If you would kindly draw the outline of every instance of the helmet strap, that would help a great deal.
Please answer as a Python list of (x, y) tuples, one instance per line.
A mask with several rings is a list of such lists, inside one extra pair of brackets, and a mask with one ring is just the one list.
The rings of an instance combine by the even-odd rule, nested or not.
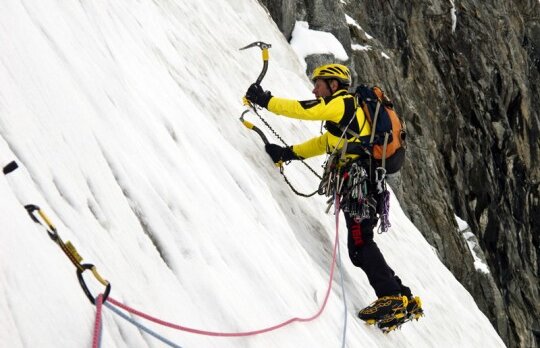
[(332, 95), (335, 91), (333, 91), (331, 85), (331, 81), (335, 80), (338, 84), (338, 89), (337, 87), (336, 91), (340, 89), (340, 85), (339, 80), (335, 79), (331, 78), (333, 79), (326, 79), (324, 80), (327, 86), (329, 91), (330, 91)]
[(330, 85), (329, 79), (323, 79), (323, 80), (325, 83), (328, 89), (331, 93), (333, 93)]

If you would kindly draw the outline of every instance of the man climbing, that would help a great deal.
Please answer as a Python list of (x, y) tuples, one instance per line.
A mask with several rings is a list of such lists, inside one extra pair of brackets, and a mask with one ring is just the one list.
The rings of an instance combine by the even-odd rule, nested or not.
[[(340, 64), (327, 64), (315, 69), (312, 76), (314, 84), (313, 92), (316, 100), (300, 101), (275, 97), (268, 91), (264, 91), (259, 84), (252, 84), (246, 93), (246, 99), (277, 114), (292, 118), (313, 121), (325, 121), (326, 132), (302, 143), (288, 147), (271, 144), (266, 145), (265, 150), (277, 165), (291, 160), (304, 159), (339, 150), (345, 142), (342, 138), (344, 128), (348, 128), (361, 136), (367, 136), (372, 132), (361, 108), (356, 105), (354, 96), (346, 90), (351, 86), (351, 76), (348, 68)], [(353, 264), (365, 272), (378, 298), (375, 302), (358, 313), (359, 318), (371, 324), (377, 324), (382, 330), (389, 331), (399, 326), (404, 322), (411, 319), (417, 319), (423, 314), (420, 299), (412, 296), (411, 290), (403, 284), (400, 279), (387, 264), (381, 252), (373, 239), (375, 226), (378, 220), (377, 214), (381, 203), (381, 194), (377, 190), (373, 160), (366, 152), (358, 152), (354, 154), (346, 153), (345, 168), (362, 168), (367, 177), (366, 209), (369, 213), (360, 218), (349, 211), (343, 210), (348, 231), (348, 246), (349, 256)], [(346, 141), (350, 143), (359, 143), (358, 139), (351, 137)]]

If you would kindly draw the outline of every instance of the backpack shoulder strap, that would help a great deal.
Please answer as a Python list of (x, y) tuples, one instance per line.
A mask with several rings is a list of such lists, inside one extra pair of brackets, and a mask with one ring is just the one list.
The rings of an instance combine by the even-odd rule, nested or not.
[(371, 135), (369, 143), (372, 144), (373, 144), (376, 131), (377, 120), (378, 118), (381, 105), (381, 101), (382, 100), (378, 99), (375, 111), (375, 113), (372, 118), (372, 125)]

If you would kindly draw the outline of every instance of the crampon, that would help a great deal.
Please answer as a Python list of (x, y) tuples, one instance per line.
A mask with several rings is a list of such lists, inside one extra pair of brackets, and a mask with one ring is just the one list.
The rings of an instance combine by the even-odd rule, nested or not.
[[(397, 306), (393, 308), (390, 312), (379, 319), (375, 318), (363, 319), (368, 325), (375, 325), (385, 334), (400, 328), (405, 323), (414, 320), (418, 320), (425, 315), (424, 314), (420, 298), (418, 296), (412, 297), (405, 301), (403, 307)], [(361, 314), (360, 312), (358, 316), (362, 319)]]

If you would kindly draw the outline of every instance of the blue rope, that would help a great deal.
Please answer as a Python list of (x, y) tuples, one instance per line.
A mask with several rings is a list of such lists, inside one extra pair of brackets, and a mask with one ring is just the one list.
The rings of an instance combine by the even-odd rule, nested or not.
[(102, 323), (100, 328), (98, 342), (98, 348), (101, 348), (103, 329), (103, 323)]
[(139, 323), (134, 320), (107, 302), (105, 302), (104, 305), (118, 315), (140, 329), (153, 336), (164, 343), (171, 347), (178, 348), (182, 348), (182, 347), (174, 343), (155, 332)]
[(344, 283), (343, 264), (342, 266), (341, 250), (340, 246), (339, 241), (337, 241), (338, 245), (338, 265), (340, 272), (340, 282), (342, 290), (343, 301), (344, 305), (344, 324), (342, 338), (342, 348), (346, 347), (345, 346), (346, 340), (347, 325), (348, 311), (346, 297), (346, 293)]
[[(342, 338), (342, 348), (344, 348), (346, 343), (347, 324), (348, 312), (346, 297), (346, 293), (344, 283), (344, 276), (340, 244), (338, 237), (337, 243), (338, 257), (338, 265), (340, 276), (340, 284), (342, 289), (342, 293), (344, 306), (344, 322)], [(340, 209), (339, 205), (340, 201), (339, 195), (335, 195), (334, 200), (335, 198), (335, 209), (334, 213), (336, 218), (336, 232), (338, 232), (338, 225)]]

